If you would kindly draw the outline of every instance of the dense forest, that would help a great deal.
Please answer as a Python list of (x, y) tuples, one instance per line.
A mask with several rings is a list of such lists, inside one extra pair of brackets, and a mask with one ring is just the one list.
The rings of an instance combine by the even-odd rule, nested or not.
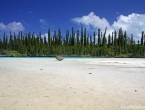
[(81, 29), (76, 31), (75, 32), (73, 26), (71, 31), (67, 30), (66, 29), (66, 34), (67, 35), (63, 36), (59, 27), (58, 31), (54, 31), (54, 33), (52, 36), (49, 28), (48, 31), (48, 36), (44, 36), (43, 38), (40, 31), (38, 36), (33, 33), (28, 33), (24, 35), (20, 31), (17, 35), (14, 33), (9, 32), (9, 35), (4, 34), (0, 39), (0, 54), (3, 55), (10, 55), (10, 54), (15, 56), (19, 55), (20, 56), (49, 56), (57, 55), (78, 56), (83, 56), (104, 57), (145, 57), (145, 45), (144, 34), (143, 30), (141, 33), (141, 37), (137, 42), (133, 37), (133, 35), (129, 36), (127, 36), (127, 31), (123, 32), (121, 27), (118, 32), (113, 32), (107, 36), (106, 35), (107, 27), (105, 28), (105, 32), (103, 33), (99, 28), (97, 33), (97, 35), (95, 31), (92, 35), (87, 34), (86, 29), (81, 27)]

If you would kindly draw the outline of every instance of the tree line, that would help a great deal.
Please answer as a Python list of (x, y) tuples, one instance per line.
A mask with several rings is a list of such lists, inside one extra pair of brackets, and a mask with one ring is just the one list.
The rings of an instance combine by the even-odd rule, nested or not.
[(38, 35), (34, 35), (36, 34), (30, 32), (24, 35), (20, 31), (17, 36), (15, 33), (9, 33), (9, 37), (7, 36), (5, 32), (4, 31), (4, 35), (0, 38), (0, 49), (1, 51), (5, 50), (10, 51), (16, 51), (23, 55), (30, 56), (41, 56), (60, 55), (75, 55), (80, 56), (78, 55), (89, 56), (96, 56), (100, 57), (104, 56), (104, 57), (125, 56), (144, 57), (145, 55), (145, 36), (143, 30), (141, 33), (141, 38), (137, 41), (136, 42), (134, 38), (132, 33), (130, 37), (129, 38), (126, 31), (123, 32), (122, 28), (119, 29), (118, 34), (116, 31), (106, 36), (107, 26), (105, 29), (104, 34), (99, 28), (97, 33), (95, 32), (91, 35), (87, 34), (86, 29), (86, 28), (81, 27), (81, 29), (76, 31), (75, 31), (73, 27), (72, 27), (71, 31), (67, 30), (65, 36), (63, 36), (59, 27), (58, 31), (54, 31), (53, 35), (51, 35), (50, 27), (48, 30), (48, 35), (43, 37), (42, 36), (40, 31)]

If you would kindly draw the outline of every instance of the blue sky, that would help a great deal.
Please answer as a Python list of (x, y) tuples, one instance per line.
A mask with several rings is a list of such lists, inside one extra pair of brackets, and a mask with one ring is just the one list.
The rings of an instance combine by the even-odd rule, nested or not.
[(35, 34), (38, 34), (41, 30), (42, 34), (46, 34), (48, 29), (49, 28), (50, 28), (52, 33), (60, 27), (61, 30), (64, 35), (66, 30), (71, 30), (71, 26), (75, 28), (75, 30), (79, 29), (81, 26), (86, 27), (89, 34), (94, 32), (95, 31), (100, 27), (103, 32), (105, 28), (107, 25), (107, 32), (108, 34), (115, 30), (118, 31), (118, 30), (121, 26), (123, 30), (128, 32), (128, 37), (132, 32), (135, 38), (139, 38), (140, 36), (141, 31), (145, 31), (145, 0), (0, 0), (0, 34), (2, 37), (3, 33), (3, 32), (7, 32), (11, 31), (14, 32), (23, 31), (23, 33), (31, 32), (35, 32)]

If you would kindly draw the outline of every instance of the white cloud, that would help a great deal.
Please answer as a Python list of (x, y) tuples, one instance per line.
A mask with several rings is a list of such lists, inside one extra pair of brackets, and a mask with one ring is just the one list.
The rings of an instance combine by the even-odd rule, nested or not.
[(41, 28), (46, 29), (47, 29), (48, 25), (48, 22), (44, 19), (40, 19), (39, 21), (41, 24)]
[(1, 21), (0, 24), (0, 31), (9, 32), (9, 31), (18, 33), (20, 31), (26, 30), (25, 29), (21, 22), (15, 22), (14, 20), (14, 22), (7, 24), (7, 25), (2, 23)]
[(93, 13), (95, 12), (90, 12), (90, 14), (80, 17), (73, 18), (72, 21), (73, 21), (80, 25), (81, 24), (85, 26), (85, 27), (94, 28), (92, 29), (97, 30), (99, 28), (104, 31), (106, 26), (107, 28), (107, 34), (110, 33), (114, 32), (112, 31), (117, 31), (118, 33), (119, 28), (121, 28), (122, 26), (123, 31), (127, 31), (127, 35), (130, 36), (132, 33), (136, 39), (140, 39), (141, 33), (143, 31), (145, 31), (145, 14), (139, 14), (133, 13), (127, 16), (121, 15), (117, 17), (117, 21), (113, 21), (115, 22), (113, 24), (109, 24), (109, 23), (106, 18), (101, 18), (98, 16)]
[[(43, 39), (45, 35), (46, 39), (48, 39), (48, 33), (45, 33), (41, 35), (41, 36)], [(54, 34), (54, 32), (52, 30), (50, 33), (51, 38)]]
[[(79, 17), (72, 19), (74, 21), (80, 24), (83, 24), (87, 26), (91, 26), (95, 28), (99, 26), (103, 27), (101, 26), (104, 25), (109, 25), (109, 22), (104, 18), (101, 19), (98, 15), (97, 17), (92, 11), (91, 13), (87, 15), (80, 18)], [(96, 21), (97, 21), (97, 22), (96, 23)]]
[(47, 40), (48, 36), (48, 33), (43, 34), (41, 36), (43, 39), (45, 36)]
[(30, 15), (31, 14), (35, 13), (33, 11), (29, 11)]
[(44, 19), (40, 19), (39, 22), (43, 25), (48, 25), (48, 22)]
[(21, 20), (23, 25), (27, 27), (28, 27), (32, 26), (23, 20)]
[(144, 31), (145, 31), (145, 14), (139, 14), (133, 13), (127, 16), (121, 15), (117, 18), (117, 22), (116, 20), (112, 25), (112, 26), (116, 31), (116, 29), (118, 30), (121, 26), (123, 30), (127, 31), (128, 36), (131, 36), (129, 35), (133, 34), (135, 38), (140, 39), (141, 35), (141, 32)]
[(113, 30), (108, 21), (104, 18), (100, 18), (100, 17), (95, 15), (94, 12), (89, 12), (91, 13), (87, 15), (80, 18), (79, 17), (71, 19), (73, 20), (71, 21), (77, 22), (75, 23), (81, 24), (88, 28), (93, 28), (95, 30), (99, 28), (104, 31), (105, 29), (105, 27), (107, 27), (107, 31), (108, 33), (113, 31)]

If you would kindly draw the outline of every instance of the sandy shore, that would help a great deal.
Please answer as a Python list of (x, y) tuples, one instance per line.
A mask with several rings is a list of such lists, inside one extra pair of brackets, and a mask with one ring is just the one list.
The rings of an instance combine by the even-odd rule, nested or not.
[[(134, 106), (143, 106), (145, 110), (145, 59), (116, 59), (112, 58), (108, 59), (93, 59), (95, 58), (83, 60), (79, 59), (65, 59), (62, 61), (56, 61), (56, 59), (44, 58), (0, 58), (0, 110), (119, 110), (123, 107), (131, 105)], [(135, 109), (140, 110), (141, 108)], [(125, 107), (121, 109), (126, 109)]]

